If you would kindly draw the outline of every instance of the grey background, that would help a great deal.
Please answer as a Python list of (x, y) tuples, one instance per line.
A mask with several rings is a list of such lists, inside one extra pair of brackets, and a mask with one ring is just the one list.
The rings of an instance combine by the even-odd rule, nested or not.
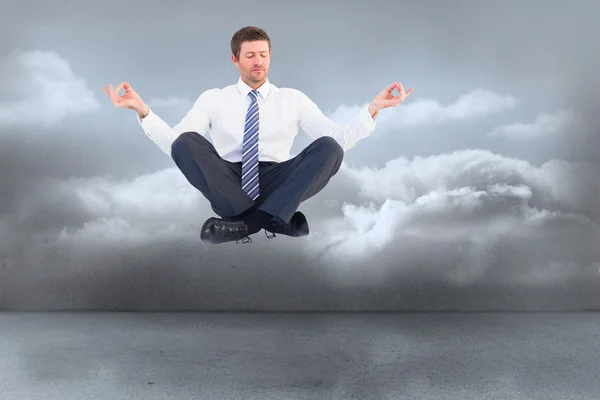
[[(0, 310), (194, 310), (198, 309), (289, 310), (532, 310), (597, 309), (600, 304), (598, 281), (600, 198), (598, 101), (600, 49), (594, 44), (600, 30), (594, 18), (600, 11), (597, 1), (450, 1), (298, 2), (84, 1), (5, 1), (0, 24)], [(382, 111), (376, 132), (347, 153), (340, 173), (323, 192), (300, 207), (310, 219), (311, 235), (302, 239), (256, 237), (251, 245), (206, 246), (198, 238), (199, 227), (212, 213), (206, 201), (185, 180), (170, 159), (145, 136), (132, 111), (113, 108), (100, 87), (126, 80), (168, 122), (175, 125), (203, 90), (235, 83), (239, 75), (230, 60), (229, 40), (236, 29), (248, 24), (264, 27), (273, 40), (272, 83), (303, 90), (333, 119), (341, 123), (395, 79), (416, 90), (401, 107)], [(308, 144), (307, 136), (300, 135), (293, 152)]]

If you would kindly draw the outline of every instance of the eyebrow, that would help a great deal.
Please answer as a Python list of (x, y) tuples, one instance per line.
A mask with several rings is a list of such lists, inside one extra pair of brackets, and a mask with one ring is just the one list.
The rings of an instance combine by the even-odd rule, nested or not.
[[(247, 55), (252, 54), (256, 53), (257, 52), (250, 51), (243, 54)], [(268, 53), (268, 50), (262, 50), (264, 51), (260, 51), (260, 53)]]

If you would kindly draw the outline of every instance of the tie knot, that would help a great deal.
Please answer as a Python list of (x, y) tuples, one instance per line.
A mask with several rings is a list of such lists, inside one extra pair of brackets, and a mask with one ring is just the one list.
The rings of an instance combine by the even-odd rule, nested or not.
[(252, 97), (256, 99), (258, 95), (258, 91), (255, 89), (253, 91), (252, 89), (249, 93)]

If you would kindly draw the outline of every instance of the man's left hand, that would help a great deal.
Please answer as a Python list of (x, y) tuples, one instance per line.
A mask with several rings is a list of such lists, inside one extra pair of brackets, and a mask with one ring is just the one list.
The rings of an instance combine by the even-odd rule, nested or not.
[[(397, 82), (394, 82), (389, 86), (378, 94), (369, 105), (369, 111), (373, 117), (377, 114), (379, 110), (385, 108), (398, 106), (413, 92), (414, 88), (410, 88), (408, 91), (404, 91), (402, 84)], [(396, 88), (399, 94), (400, 95), (396, 96), (392, 93)]]

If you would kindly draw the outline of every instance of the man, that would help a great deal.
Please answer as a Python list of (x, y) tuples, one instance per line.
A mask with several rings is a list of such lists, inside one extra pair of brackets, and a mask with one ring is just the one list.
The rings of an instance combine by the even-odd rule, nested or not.
[[(232, 60), (241, 73), (237, 84), (220, 89), (210, 89), (200, 95), (192, 108), (178, 125), (170, 127), (148, 107), (128, 83), (124, 82), (114, 89), (112, 85), (103, 89), (116, 107), (134, 109), (138, 114), (138, 120), (147, 136), (172, 158), (187, 180), (209, 200), (212, 208), (221, 218), (210, 217), (202, 227), (200, 236), (206, 243), (220, 243), (240, 240), (250, 242), (249, 236), (263, 229), (268, 232), (296, 237), (307, 235), (309, 230), (305, 216), (297, 209), (301, 203), (321, 191), (340, 167), (345, 151), (355, 146), (358, 141), (372, 134), (379, 109), (400, 105), (414, 89), (405, 92), (401, 84), (393, 83), (381, 92), (346, 125), (338, 126), (328, 119), (308, 97), (298, 90), (278, 87), (269, 82), (268, 75), (271, 57), (271, 40), (264, 30), (250, 26), (238, 30), (231, 39)], [(315, 140), (295, 157), (289, 158), (289, 152), (300, 128)], [(203, 136), (208, 130), (213, 140), (214, 146)], [(391, 94), (395, 88), (399, 91), (398, 97)], [(119, 96), (121, 89), (125, 89), (125, 95)]]

